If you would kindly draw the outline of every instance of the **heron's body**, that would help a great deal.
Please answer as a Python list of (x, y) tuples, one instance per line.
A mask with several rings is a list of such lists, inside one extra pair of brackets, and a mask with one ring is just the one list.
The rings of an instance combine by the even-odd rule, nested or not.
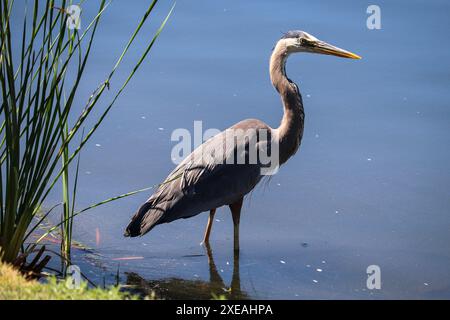
[[(200, 146), (172, 171), (164, 182), (158, 189), (139, 209), (128, 226), (125, 235), (132, 236), (142, 235), (151, 230), (156, 225), (194, 216), (202, 212), (210, 211), (210, 215), (204, 241), (208, 241), (214, 215), (216, 208), (228, 205), (233, 213), (235, 249), (239, 249), (239, 226), (240, 214), (243, 198), (258, 184), (262, 177), (261, 169), (264, 167), (261, 161), (240, 163), (230, 162), (225, 160), (235, 157), (237, 153), (243, 150), (248, 153), (248, 148), (270, 148), (273, 142), (278, 145), (279, 158), (279, 165), (283, 164), (298, 150), (303, 135), (304, 121), (304, 110), (301, 96), (297, 85), (287, 78), (285, 71), (286, 60), (290, 53), (309, 50), (306, 44), (300, 45), (299, 39), (310, 42), (319, 41), (305, 32), (298, 31), (287, 33), (276, 45), (272, 54), (270, 62), (270, 75), (272, 83), (280, 95), (284, 110), (284, 114), (279, 127), (274, 129), (260, 120), (250, 119), (242, 121), (213, 137)], [(231, 131), (238, 136), (237, 144), (230, 146), (225, 143), (227, 132)], [(329, 46), (341, 51), (335, 51), (350, 58), (352, 54), (343, 50)], [(220, 153), (208, 152), (219, 149), (224, 151)], [(213, 154), (207, 159), (204, 154)], [(239, 134), (247, 138), (239, 139)], [(267, 135), (258, 134), (264, 131)]]
[[(246, 164), (234, 165), (210, 163), (203, 163), (205, 149), (214, 149), (218, 143), (223, 145), (225, 130), (207, 141), (200, 147), (196, 149), (169, 174), (165, 181), (158, 189), (146, 202), (139, 211), (145, 214), (151, 209), (151, 213), (139, 228), (147, 231), (157, 224), (166, 223), (182, 218), (188, 218), (203, 212), (223, 206), (233, 204), (254, 188), (261, 178), (259, 164)], [(237, 127), (250, 126), (267, 127), (264, 123), (257, 120), (245, 120), (228, 129), (232, 130)], [(230, 157), (234, 150), (227, 150)]]

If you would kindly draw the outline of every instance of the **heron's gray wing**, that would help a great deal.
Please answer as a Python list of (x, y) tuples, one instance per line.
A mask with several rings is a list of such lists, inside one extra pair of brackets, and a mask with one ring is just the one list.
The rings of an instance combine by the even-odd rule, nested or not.
[[(171, 172), (166, 180), (138, 211), (127, 229), (136, 231), (134, 233), (143, 234), (149, 231), (154, 226), (161, 223), (165, 223), (182, 218), (187, 218), (208, 210), (232, 203), (251, 191), (261, 179), (261, 165), (257, 160), (249, 162), (250, 152), (257, 152), (259, 144), (265, 144), (258, 135), (258, 128), (270, 128), (262, 122), (255, 120), (246, 120), (222, 132), (208, 140), (196, 149)], [(230, 136), (234, 139), (235, 143), (230, 142)], [(264, 138), (270, 140), (270, 130), (269, 135)]]

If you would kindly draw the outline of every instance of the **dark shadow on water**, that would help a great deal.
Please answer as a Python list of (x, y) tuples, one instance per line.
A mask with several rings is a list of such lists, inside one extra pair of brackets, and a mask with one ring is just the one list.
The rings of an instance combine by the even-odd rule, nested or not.
[(210, 278), (209, 281), (197, 280), (190, 280), (178, 278), (169, 278), (157, 280), (147, 280), (135, 273), (126, 273), (127, 277), (127, 284), (133, 293), (148, 297), (154, 293), (157, 299), (169, 299), (173, 300), (192, 299), (208, 300), (217, 297), (224, 297), (229, 300), (238, 299), (250, 299), (247, 293), (241, 290), (239, 267), (239, 253), (235, 251), (233, 259), (233, 273), (230, 287), (226, 286), (216, 267), (214, 260), (212, 250), (207, 244), (206, 249), (208, 260)]

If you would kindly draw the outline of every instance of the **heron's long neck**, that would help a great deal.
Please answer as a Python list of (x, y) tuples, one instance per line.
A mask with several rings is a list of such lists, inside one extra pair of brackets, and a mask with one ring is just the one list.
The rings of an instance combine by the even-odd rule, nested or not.
[(280, 125), (277, 129), (277, 137), (279, 145), (280, 160), (280, 164), (286, 162), (298, 149), (303, 135), (304, 121), (304, 112), (302, 99), (297, 85), (287, 78), (285, 70), (285, 65), (288, 55), (286, 48), (282, 43), (278, 43), (273, 52), (270, 62), (270, 76), (273, 85), (280, 94), (284, 110), (283, 118)]

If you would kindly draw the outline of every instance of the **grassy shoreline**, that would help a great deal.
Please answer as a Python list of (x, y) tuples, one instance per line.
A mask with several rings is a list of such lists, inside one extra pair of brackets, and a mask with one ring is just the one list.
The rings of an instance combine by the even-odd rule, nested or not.
[(105, 289), (95, 288), (88, 288), (87, 283), (83, 282), (79, 288), (73, 289), (67, 287), (65, 281), (59, 281), (54, 277), (50, 277), (47, 282), (43, 283), (36, 281), (28, 281), (17, 271), (7, 264), (0, 263), (0, 300), (134, 300), (138, 297), (120, 291), (119, 287), (110, 287)]

